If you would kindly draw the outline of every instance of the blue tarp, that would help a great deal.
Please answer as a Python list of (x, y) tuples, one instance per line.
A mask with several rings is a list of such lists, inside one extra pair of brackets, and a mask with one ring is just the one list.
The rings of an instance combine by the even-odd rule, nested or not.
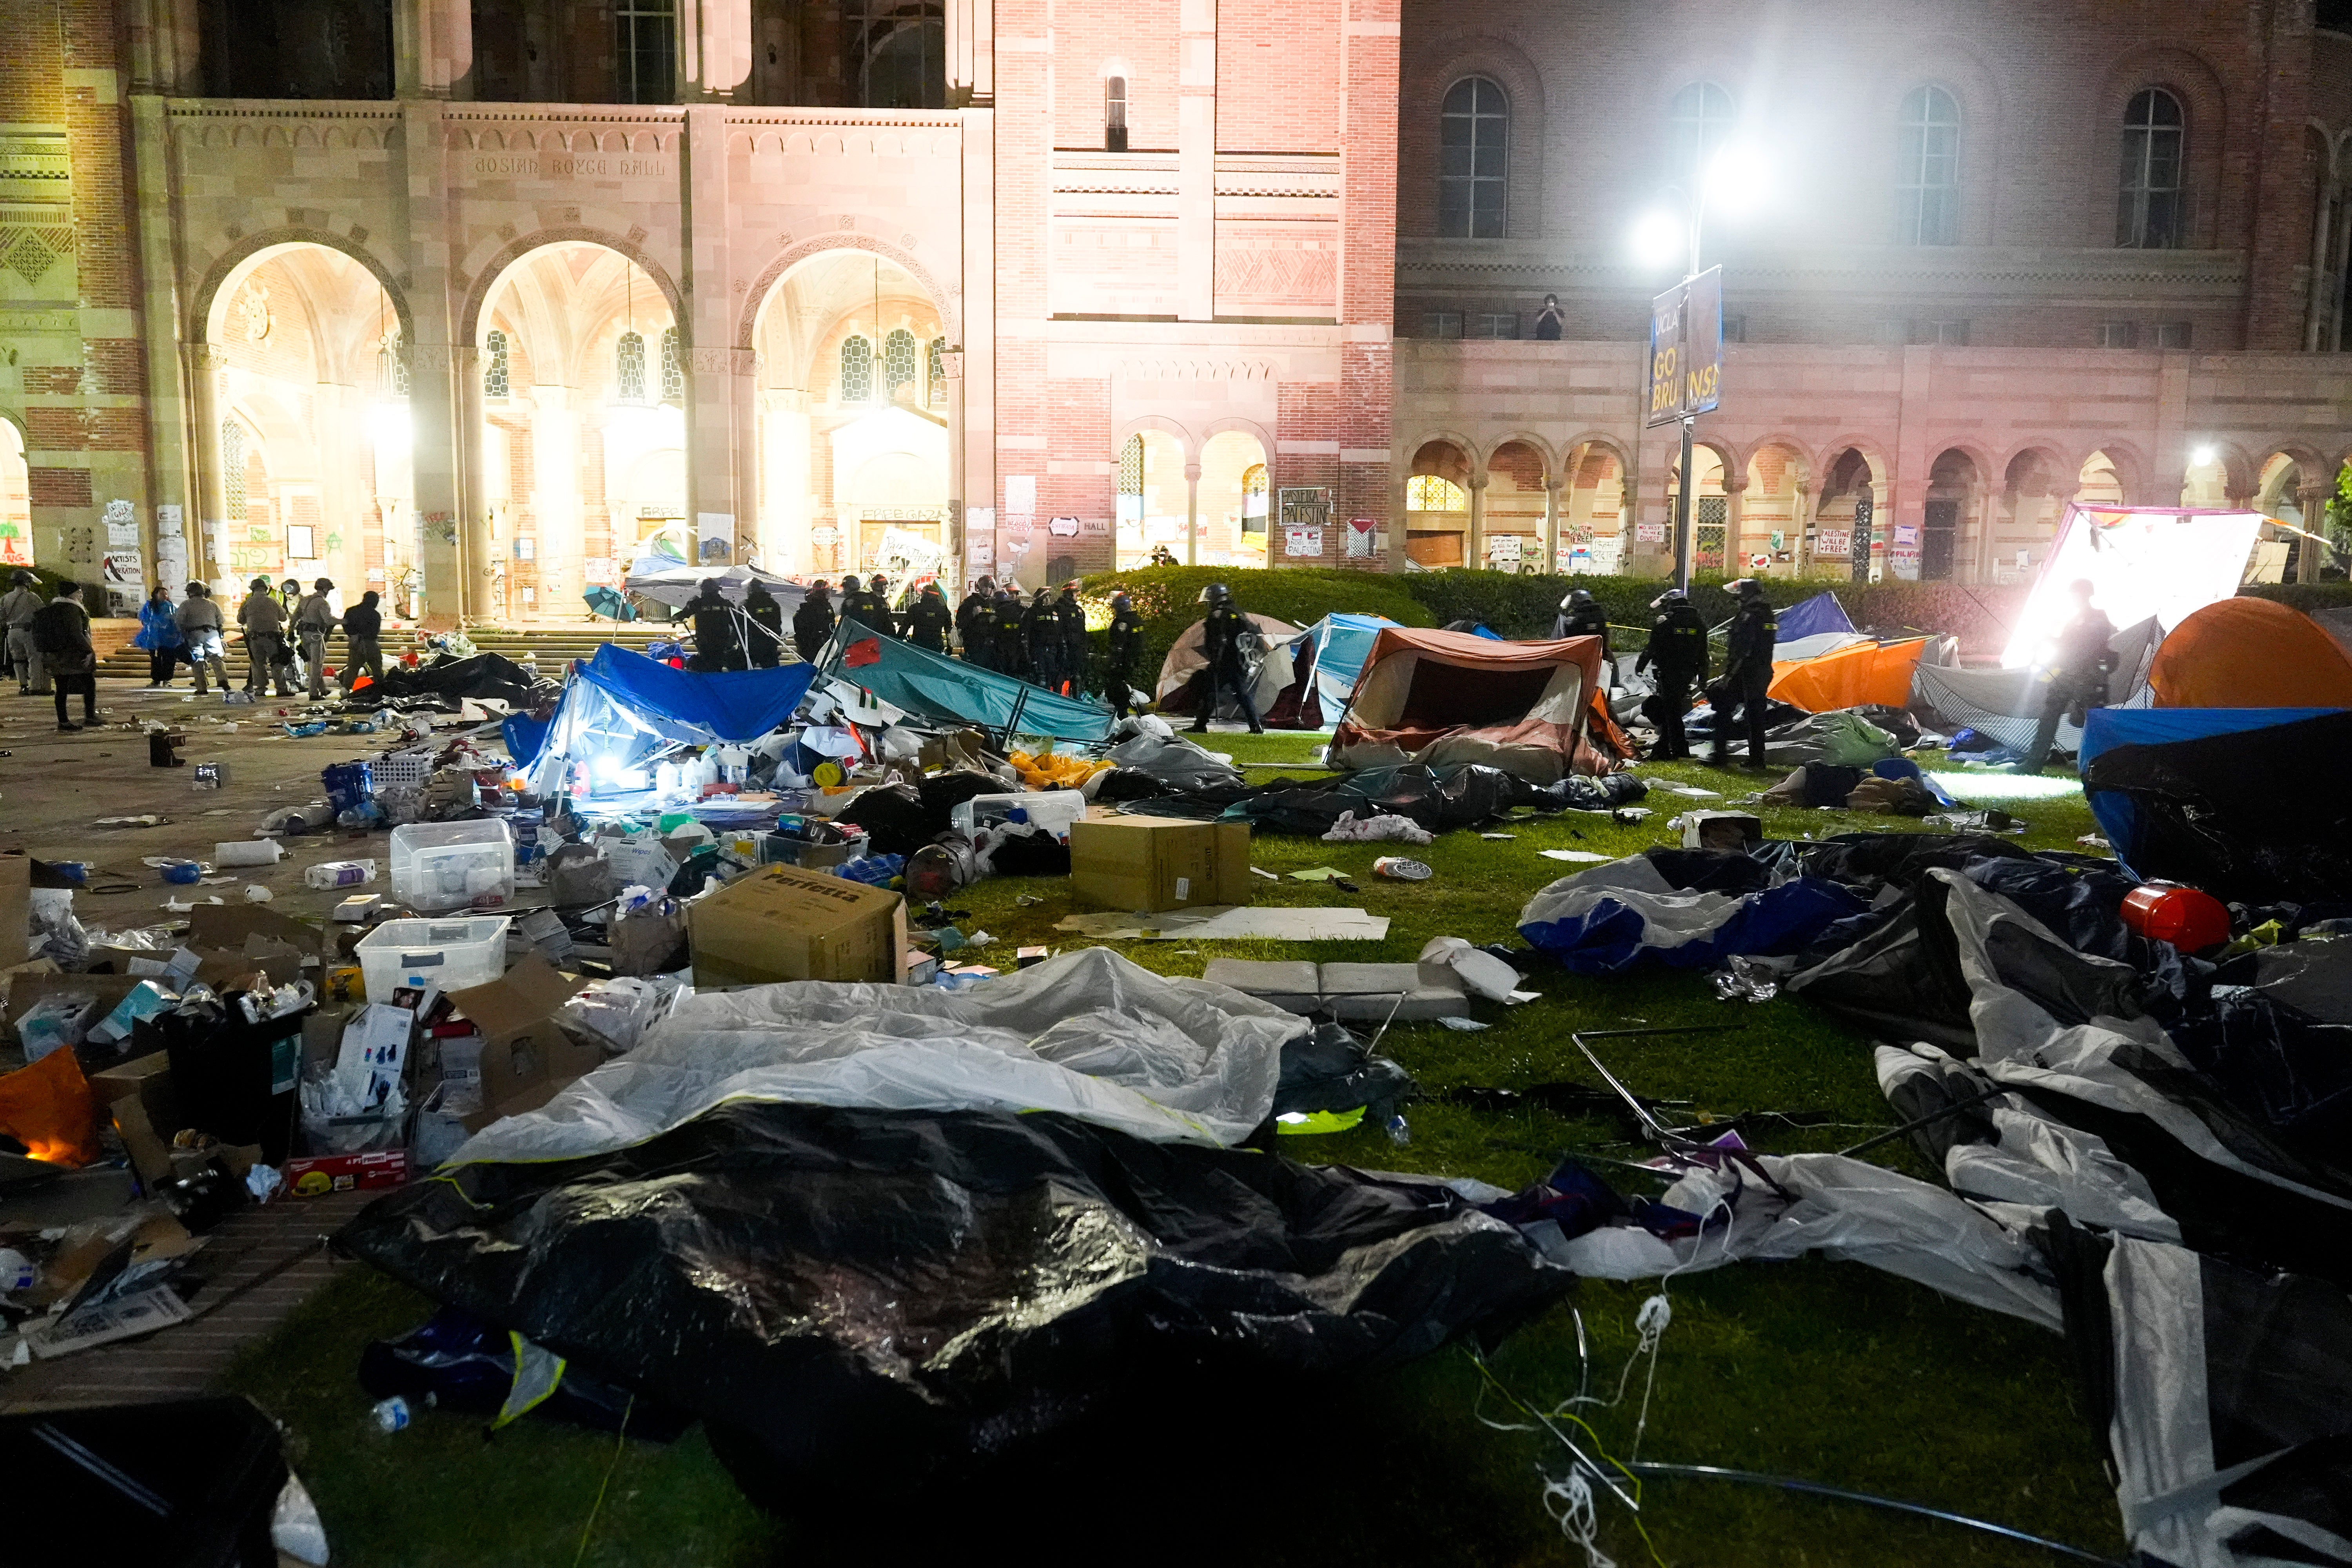
[(846, 644), (826, 667), (829, 676), (864, 689), (880, 700), (910, 713), (999, 731), (1013, 727), (1024, 733), (1082, 742), (1106, 740), (1114, 722), (1108, 708), (1055, 694), (1014, 678), (892, 639), (866, 635)]
[(1780, 612), (1778, 616), (1778, 641), (1792, 642), (1801, 638), (1824, 634), (1853, 634), (1856, 630), (1833, 592), (1824, 592)]
[(604, 644), (592, 660), (578, 670), (578, 680), (597, 689), (643, 721), (699, 732), (674, 734), (671, 738), (696, 743), (721, 741), (744, 742), (758, 738), (789, 721), (811, 683), (815, 667), (801, 662), (767, 669), (704, 673), (681, 670), (614, 644)]
[(1315, 650), (1315, 680), (1327, 722), (1335, 721), (1348, 702), (1381, 629), (1398, 625), (1385, 617), (1334, 612), (1314, 625), (1308, 634)]
[(1731, 955), (1787, 955), (1801, 952), (1833, 922), (1864, 912), (1868, 905), (1848, 889), (1823, 878), (1800, 877), (1759, 891), (1739, 895), (1678, 889), (1667, 881), (1647, 857), (1635, 857), (1562, 879), (1538, 891), (1521, 912), (1519, 931), (1530, 944), (1576, 974), (1616, 974), (1649, 963), (1675, 968), (1712, 968)]
[(2136, 709), (2094, 708), (2087, 712), (2078, 764), (2085, 777), (2085, 798), (2121, 863), (2139, 875), (2133, 863), (2142, 835), (2139, 807), (2133, 795), (2120, 789), (2096, 787), (2089, 775), (2101, 754), (2129, 745), (2164, 745), (2208, 739), (2331, 716), (2339, 709)]

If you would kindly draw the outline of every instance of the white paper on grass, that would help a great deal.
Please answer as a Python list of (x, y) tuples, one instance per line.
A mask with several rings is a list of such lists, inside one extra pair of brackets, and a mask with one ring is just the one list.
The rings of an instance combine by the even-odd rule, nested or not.
[(1538, 852), (1542, 857), (1558, 861), (1579, 864), (1603, 864), (1619, 858), (1593, 852), (1565, 849), (1546, 849)]
[(2000, 658), (2004, 668), (2026, 668), (2040, 661), (2074, 611), (2071, 584), (2085, 579), (2093, 584), (2093, 604), (2120, 628), (2154, 616), (2167, 633), (2197, 610), (2237, 593), (2250, 551), (2266, 518), (2252, 511), (2183, 512), (2168, 509), (2070, 506)]
[(647, 1140), (730, 1100), (744, 1099), (878, 1109), (1055, 1110), (1150, 1141), (1233, 1144), (1270, 1114), (1283, 1043), (1302, 1027), (1294, 1016), (1222, 985), (1155, 974), (1103, 948), (1085, 948), (960, 992), (873, 984), (793, 983), (683, 997), (635, 1051), (572, 1083), (541, 1110), (492, 1123), (453, 1155), (455, 1163), (552, 1160), (606, 1152)]
[(1431, 939), (1417, 957), (1418, 972), (1424, 984), (1457, 984), (1471, 994), (1494, 1001), (1532, 1000), (1533, 994), (1517, 990), (1522, 977), (1501, 959), (1483, 952), (1460, 937), (1441, 936)]
[(1188, 940), (1241, 938), (1295, 941), (1386, 939), (1391, 922), (1388, 917), (1375, 916), (1360, 908), (1307, 907), (1212, 907), (1152, 914), (1098, 912), (1066, 916), (1055, 928), (1097, 940)]

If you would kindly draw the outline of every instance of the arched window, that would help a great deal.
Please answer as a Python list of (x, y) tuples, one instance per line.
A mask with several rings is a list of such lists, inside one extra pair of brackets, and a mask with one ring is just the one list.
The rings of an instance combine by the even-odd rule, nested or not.
[(1265, 531), (1268, 511), (1268, 473), (1265, 464), (1260, 463), (1246, 468), (1242, 478), (1242, 525), (1244, 533)]
[(945, 397), (944, 337), (936, 337), (928, 343), (927, 359), (927, 373), (930, 398), (937, 399)]
[(885, 402), (895, 401), (899, 388), (913, 383), (916, 377), (917, 357), (916, 340), (910, 331), (901, 328), (888, 331), (884, 340)]
[(1731, 133), (1736, 119), (1736, 107), (1729, 92), (1716, 83), (1701, 81), (1689, 84), (1677, 93), (1670, 105), (1668, 151), (1671, 173), (1678, 181), (1694, 182)]
[(625, 404), (642, 405), (646, 402), (646, 361), (645, 342), (642, 335), (632, 330), (621, 334), (616, 342), (615, 357), (615, 381), (617, 400)]
[(1460, 512), (1468, 510), (1467, 494), (1460, 486), (1439, 475), (1415, 475), (1409, 479), (1407, 489), (1407, 510), (1414, 511)]
[(234, 526), (242, 528), (247, 520), (247, 460), (244, 429), (236, 419), (223, 420), (220, 435), (220, 442), (226, 510)]
[(1509, 110), (1503, 88), (1488, 79), (1473, 76), (1454, 84), (1445, 95), (1442, 112), (1439, 185), (1439, 233), (1449, 237), (1499, 238), (1505, 235), (1507, 157)]
[(1140, 434), (1129, 437), (1120, 448), (1118, 473), (1118, 494), (1140, 498), (1144, 490), (1145, 452)]
[(484, 396), (503, 399), (510, 396), (510, 370), (508, 336), (502, 331), (494, 329), (486, 333), (486, 345), (488, 358), (484, 372)]
[(2181, 245), (2185, 225), (2185, 195), (2183, 188), (2184, 114), (2179, 101), (2167, 90), (2150, 88), (2137, 92), (2127, 105), (2123, 137), (2116, 244), (2122, 247), (2170, 248)]
[(1126, 76), (1112, 75), (1105, 78), (1105, 151), (1122, 153), (1128, 151), (1128, 87)]
[(864, 336), (854, 334), (844, 341), (840, 350), (840, 402), (844, 404), (863, 403), (871, 398), (873, 376), (872, 344)]
[(664, 330), (661, 339), (661, 402), (682, 405), (685, 399), (686, 386), (679, 331), (674, 325)]
[(1958, 226), (1959, 108), (1952, 95), (1940, 88), (1925, 84), (1906, 96), (1899, 117), (1897, 243), (1910, 245), (1950, 245), (1956, 242)]

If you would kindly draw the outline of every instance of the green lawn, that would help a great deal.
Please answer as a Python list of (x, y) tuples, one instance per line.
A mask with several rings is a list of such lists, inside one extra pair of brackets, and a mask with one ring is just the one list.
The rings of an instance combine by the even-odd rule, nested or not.
[[(1738, 1265), (1672, 1282), (1675, 1320), (1664, 1338), (1641, 1457), (1771, 1471), (1969, 1512), (2112, 1555), (2123, 1548), (2093, 1433), (2076, 1413), (2060, 1338), (1854, 1264)], [(1577, 1559), (1541, 1509), (1538, 1468), (1558, 1458), (1532, 1436), (1480, 1424), (1477, 1368), (1452, 1350), (1315, 1408), (1173, 1413), (1166, 1428), (1106, 1454), (1061, 1455), (1032, 1495), (1017, 1487), (955, 1503), (956, 1539), (970, 1542), (1037, 1528), (1038, 1515), (1093, 1489), (1119, 1500), (1149, 1556), (1150, 1533), (1177, 1520), (1192, 1554), (1269, 1563), (1535, 1563)], [(524, 1424), (486, 1443), (474, 1422), (430, 1415), (392, 1437), (376, 1432), (352, 1373), (361, 1344), (421, 1320), (429, 1304), (354, 1266), (239, 1365), (230, 1381), (284, 1419), (343, 1566), (570, 1562), (615, 1446), (611, 1438)], [(1517, 1010), (1485, 1009), (1491, 1030), (1392, 1029), (1385, 1047), (1429, 1089), (1594, 1079), (1565, 1037), (1570, 1029), (1736, 1021), (1740, 1032), (1610, 1042), (1606, 1059), (1631, 1086), (1717, 1116), (1750, 1110), (1815, 1113), (1844, 1125), (1767, 1130), (1750, 1139), (1777, 1152), (1836, 1149), (1892, 1120), (1871, 1073), (1869, 1041), (1800, 1003), (1717, 1004), (1696, 974), (1571, 981), (1552, 971), (1534, 981), (1544, 999)], [(1262, 902), (1360, 904), (1394, 921), (1384, 943), (1114, 943), (1153, 969), (1195, 975), (1213, 955), (1410, 960), (1431, 935), (1507, 938), (1528, 895), (1569, 868), (1537, 856), (1546, 847), (1626, 854), (1668, 841), (1664, 820), (1690, 801), (1660, 793), (1640, 827), (1577, 814), (1512, 823), (1507, 843), (1457, 832), (1414, 854), (1437, 869), (1430, 883), (1391, 884), (1369, 872), (1381, 847), (1262, 837), (1254, 862), (1276, 873), (1328, 863), (1357, 876), (1362, 894), (1289, 880), (1259, 884)], [(1665, 1563), (2046, 1563), (2046, 1554), (1874, 1510), (1707, 1481), (1653, 1482), (1643, 1495), (1648, 1535)], [(667, 1449), (631, 1443), (621, 1455), (583, 1561), (635, 1565), (780, 1563), (891, 1521), (768, 1520), (742, 1501), (697, 1432)], [(1412, 1106), (1409, 1147), (1371, 1130), (1288, 1142), (1292, 1157), (1475, 1176), (1516, 1187), (1545, 1173), (1566, 1149), (1627, 1154), (1619, 1125), (1538, 1112), (1484, 1113), (1429, 1100)], [(1633, 1340), (1633, 1315), (1654, 1287), (1584, 1281), (1562, 1308), (1512, 1337), (1490, 1364), (1513, 1393), (1547, 1405), (1578, 1391), (1577, 1314), (1591, 1340), (1595, 1391), (1612, 1389)], [(1001, 879), (956, 900), (1002, 943), (1066, 942), (1053, 923), (1076, 907), (1060, 881)], [(2069, 847), (2093, 826), (2078, 794), (1997, 802), (2032, 824), (2031, 847)], [(1768, 811), (1767, 833), (1794, 837), (1916, 824), (1837, 812)], [(1315, 737), (1213, 735), (1209, 743), (1244, 761), (1305, 761)], [(1761, 776), (1679, 764), (1641, 772), (1744, 796)], [(1603, 1504), (1601, 1542), (1621, 1565), (1650, 1560), (1622, 1509)], [(1621, 1458), (1632, 1446), (1640, 1377), (1624, 1405), (1592, 1420)], [(1890, 1144), (1874, 1157), (1927, 1175), (1906, 1150)], [(1155, 1453), (1197, 1427), (1213, 1433), (1204, 1447)]]

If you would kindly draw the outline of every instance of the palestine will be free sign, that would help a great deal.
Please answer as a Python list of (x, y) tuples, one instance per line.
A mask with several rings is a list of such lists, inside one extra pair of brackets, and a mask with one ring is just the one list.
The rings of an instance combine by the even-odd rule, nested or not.
[(1677, 285), (1654, 299), (1651, 320), (1646, 426), (1673, 423), (1716, 408), (1718, 403), (1722, 364), (1722, 277), (1719, 266)]

